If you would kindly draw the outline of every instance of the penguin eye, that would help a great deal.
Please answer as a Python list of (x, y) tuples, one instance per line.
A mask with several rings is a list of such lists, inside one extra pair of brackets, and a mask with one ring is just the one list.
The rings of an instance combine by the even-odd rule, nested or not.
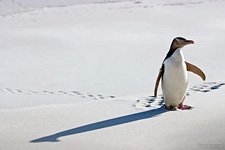
[(181, 43), (182, 41), (183, 40), (177, 39), (176, 38), (177, 43)]
[(181, 38), (177, 38), (176, 40), (178, 44), (184, 44), (186, 40)]

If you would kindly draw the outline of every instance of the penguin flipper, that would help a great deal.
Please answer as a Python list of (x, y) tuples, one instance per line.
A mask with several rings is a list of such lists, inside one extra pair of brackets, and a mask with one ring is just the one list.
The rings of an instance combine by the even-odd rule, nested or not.
[(185, 61), (187, 67), (187, 71), (193, 72), (194, 73), (200, 76), (202, 79), (203, 80), (205, 81), (206, 79), (206, 77), (204, 73), (201, 69), (194, 65)]
[(163, 75), (164, 70), (164, 66), (162, 66), (157, 77), (155, 84), (154, 93), (154, 97), (157, 97), (157, 93), (158, 87), (160, 80)]

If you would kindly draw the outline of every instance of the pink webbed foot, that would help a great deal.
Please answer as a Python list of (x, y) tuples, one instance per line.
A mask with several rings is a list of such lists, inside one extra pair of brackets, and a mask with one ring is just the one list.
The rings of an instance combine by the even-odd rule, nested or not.
[(178, 109), (185, 110), (189, 110), (193, 108), (193, 107), (188, 105), (184, 105), (181, 103), (180, 105), (179, 103)]

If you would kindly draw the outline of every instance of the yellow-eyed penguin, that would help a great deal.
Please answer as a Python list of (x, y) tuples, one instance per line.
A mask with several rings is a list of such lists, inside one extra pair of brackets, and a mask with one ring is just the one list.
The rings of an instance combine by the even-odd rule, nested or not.
[(157, 95), (157, 91), (160, 80), (162, 78), (161, 86), (162, 86), (163, 97), (165, 104), (166, 109), (170, 110), (176, 108), (183, 109), (181, 110), (187, 109), (191, 109), (192, 107), (187, 105), (183, 105), (183, 104), (187, 90), (188, 80), (188, 75), (187, 71), (193, 72), (194, 73), (198, 75), (203, 79), (201, 80), (205, 80), (206, 78), (205, 74), (196, 66), (192, 64), (185, 61), (184, 58), (183, 54), (181, 50), (185, 45), (194, 44), (194, 41), (185, 39), (185, 38), (180, 37), (176, 37), (172, 42), (170, 48), (170, 49), (165, 58), (160, 69), (155, 85), (154, 94), (155, 98)]

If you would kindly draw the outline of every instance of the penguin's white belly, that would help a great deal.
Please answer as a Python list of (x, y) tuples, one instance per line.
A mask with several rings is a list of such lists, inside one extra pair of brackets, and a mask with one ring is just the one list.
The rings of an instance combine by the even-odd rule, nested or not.
[(187, 70), (185, 62), (184, 63), (183, 59), (179, 59), (177, 60), (172, 57), (167, 60), (164, 61), (164, 71), (162, 85), (163, 95), (166, 107), (167, 106), (176, 107), (182, 102), (187, 90), (188, 78), (187, 74)]

